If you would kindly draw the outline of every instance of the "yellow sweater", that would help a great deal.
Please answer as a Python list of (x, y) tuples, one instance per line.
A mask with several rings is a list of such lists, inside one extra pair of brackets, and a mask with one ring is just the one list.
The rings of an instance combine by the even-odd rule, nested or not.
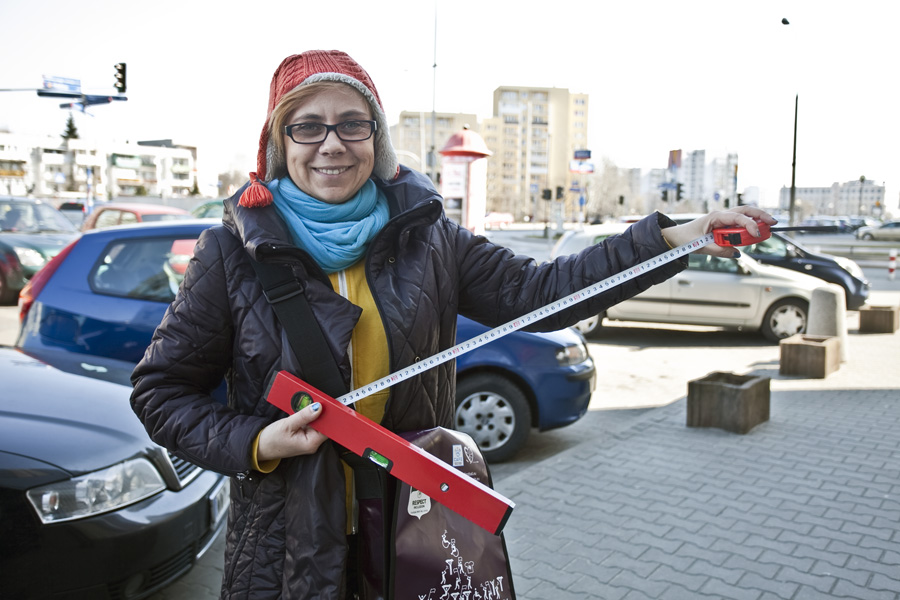
[[(362, 309), (360, 318), (352, 333), (349, 351), (351, 366), (351, 389), (362, 387), (389, 374), (389, 357), (386, 333), (365, 276), (364, 260), (360, 260), (348, 269), (329, 275), (333, 288), (344, 297)], [(383, 390), (359, 401), (355, 405), (357, 411), (376, 423), (380, 423), (383, 417), (389, 390)], [(279, 459), (261, 462), (257, 461), (258, 435), (252, 449), (253, 465), (255, 469), (265, 473), (270, 472), (277, 467)], [(353, 506), (352, 470), (344, 464), (347, 486), (348, 509)], [(352, 523), (348, 523), (348, 532), (353, 528)], [(348, 510), (348, 515), (352, 515), (352, 510)]]

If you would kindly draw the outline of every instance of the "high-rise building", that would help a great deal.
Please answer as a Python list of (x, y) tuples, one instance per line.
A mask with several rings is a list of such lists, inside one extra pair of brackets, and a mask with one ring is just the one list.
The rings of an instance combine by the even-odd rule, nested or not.
[(493, 116), (483, 121), (480, 133), (493, 154), (488, 163), (487, 210), (511, 213), (518, 219), (530, 214), (541, 219), (547, 207), (541, 198), (547, 189), (554, 201), (560, 195), (569, 216), (577, 207), (578, 195), (569, 191), (579, 179), (568, 171), (575, 151), (588, 149), (587, 125), (588, 119), (588, 94), (573, 94), (566, 89), (556, 88), (501, 86), (494, 91)]

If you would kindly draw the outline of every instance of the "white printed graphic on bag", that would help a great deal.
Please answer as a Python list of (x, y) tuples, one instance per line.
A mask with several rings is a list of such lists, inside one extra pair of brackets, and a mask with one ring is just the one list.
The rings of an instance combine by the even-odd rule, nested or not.
[(408, 514), (417, 518), (420, 519), (431, 510), (431, 499), (425, 494), (411, 487), (408, 505)]
[[(472, 579), (476, 569), (475, 561), (465, 561), (457, 547), (455, 538), (448, 538), (448, 531), (445, 530), (441, 538), (441, 546), (450, 555), (445, 560), (445, 566), (441, 573), (441, 580), (437, 591), (434, 586), (425, 594), (417, 594), (419, 600), (508, 600), (510, 596), (504, 584), (505, 576), (497, 576), (487, 581), (479, 583), (473, 583)], [(436, 590), (439, 595), (434, 597)]]
[(456, 467), (460, 467), (464, 466), (463, 447), (459, 444), (454, 444), (452, 447), (452, 466)]

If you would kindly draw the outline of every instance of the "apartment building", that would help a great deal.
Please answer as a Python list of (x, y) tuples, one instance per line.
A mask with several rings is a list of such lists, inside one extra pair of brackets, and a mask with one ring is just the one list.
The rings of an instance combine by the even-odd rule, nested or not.
[(197, 167), (197, 147), (176, 144), (171, 140), (157, 140), (134, 143), (107, 141), (99, 144), (79, 139), (60, 140), (54, 137), (29, 136), (0, 132), (0, 193), (56, 199), (79, 199), (84, 198), (105, 199), (134, 196), (171, 197), (186, 197), (195, 192), (204, 197), (215, 197), (217, 193), (217, 173), (200, 173)]
[(554, 200), (561, 188), (566, 215), (572, 215), (577, 210), (578, 192), (571, 192), (570, 188), (578, 187), (578, 176), (570, 173), (569, 168), (576, 150), (588, 149), (588, 94), (571, 94), (568, 89), (555, 88), (502, 86), (494, 91), (493, 116), (483, 121), (480, 133), (493, 154), (488, 163), (487, 204), (489, 210), (512, 213), (518, 220), (527, 215), (539, 216), (545, 209), (541, 196), (544, 189), (550, 189)]

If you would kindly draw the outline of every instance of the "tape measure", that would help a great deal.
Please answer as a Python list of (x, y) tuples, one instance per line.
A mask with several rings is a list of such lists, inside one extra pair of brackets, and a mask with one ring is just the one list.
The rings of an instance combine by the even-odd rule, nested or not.
[(349, 405), (439, 365), (454, 359), (477, 348), (536, 322), (542, 319), (615, 287), (697, 250), (714, 241), (715, 231), (664, 253), (589, 286), (581, 290), (459, 344), (348, 393), (337, 398), (343, 405)]

